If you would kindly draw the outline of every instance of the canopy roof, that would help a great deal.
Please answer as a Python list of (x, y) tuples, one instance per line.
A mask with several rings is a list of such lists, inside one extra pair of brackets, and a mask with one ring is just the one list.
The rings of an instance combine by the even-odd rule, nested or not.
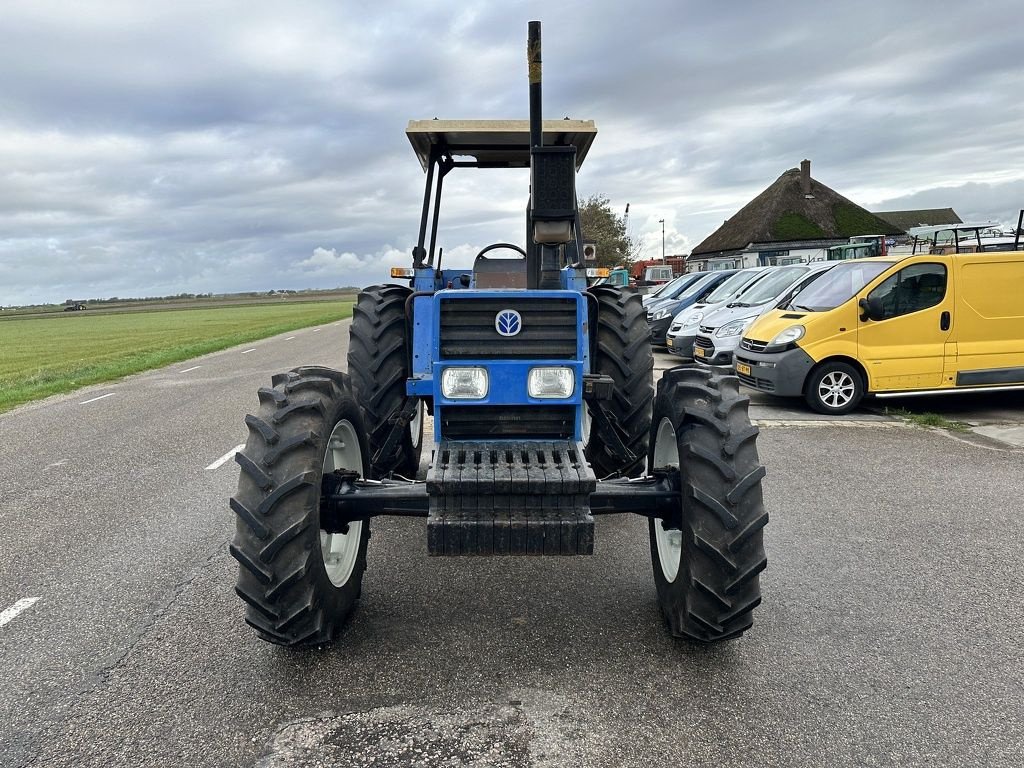
[[(528, 120), (410, 120), (406, 133), (424, 170), (428, 167), (431, 147), (440, 147), (456, 157), (472, 157), (480, 167), (514, 168), (530, 166), (530, 133)], [(576, 149), (576, 169), (580, 168), (597, 132), (593, 120), (543, 120), (544, 146), (563, 146), (574, 145)]]
[(931, 237), (940, 232), (957, 232), (966, 231), (973, 232), (977, 231), (997, 228), (1000, 226), (998, 222), (988, 222), (964, 223), (950, 224), (931, 226), (913, 227), (907, 230), (907, 234), (914, 237), (923, 238)]

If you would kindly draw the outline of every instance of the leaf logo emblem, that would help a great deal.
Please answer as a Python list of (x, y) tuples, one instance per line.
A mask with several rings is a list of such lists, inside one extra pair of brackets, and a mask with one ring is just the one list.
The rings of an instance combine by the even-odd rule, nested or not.
[(522, 330), (522, 320), (520, 315), (517, 311), (510, 309), (504, 309), (497, 314), (495, 318), (495, 327), (499, 335), (506, 337), (511, 337), (516, 335)]

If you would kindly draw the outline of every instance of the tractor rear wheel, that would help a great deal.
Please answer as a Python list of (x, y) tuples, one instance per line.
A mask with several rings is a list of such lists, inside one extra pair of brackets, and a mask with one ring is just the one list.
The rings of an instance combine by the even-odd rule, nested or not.
[(590, 429), (590, 438), (586, 445), (586, 456), (599, 479), (610, 475), (639, 476), (644, 470), (643, 462), (647, 455), (654, 393), (653, 378), (653, 355), (650, 344), (650, 330), (640, 295), (631, 289), (622, 289), (610, 286), (595, 286), (588, 290), (598, 303), (596, 327), (592, 326), (593, 340), (591, 366), (594, 373), (610, 375), (615, 383), (613, 397), (604, 403), (604, 408), (621, 429), (624, 443), (637, 458), (635, 462), (625, 463), (602, 443), (596, 430)]
[(320, 529), (321, 478), (337, 469), (349, 469), (363, 476), (369, 460), (360, 414), (348, 375), (326, 368), (306, 367), (273, 377), (273, 387), (260, 389), (258, 413), (245, 417), (250, 432), (244, 449), (235, 456), (241, 468), (238, 490), (229, 505), (237, 516), (235, 537), (228, 550), (240, 565), (236, 592), (246, 604), (246, 620), (263, 640), (287, 646), (319, 645), (330, 642), (354, 608), (361, 591), (369, 533), (368, 521), (351, 522), (346, 533), (331, 533)]
[[(406, 400), (406, 381), (410, 374), (411, 346), (406, 319), (406, 302), (413, 290), (400, 285), (377, 285), (361, 291), (353, 310), (348, 357), (348, 371), (357, 394), (368, 437), (370, 456), (374, 457), (389, 437), (396, 416)], [(417, 417), (404, 431), (391, 453), (369, 468), (369, 476), (375, 478), (386, 477), (394, 473), (414, 480), (419, 467), (423, 419), (421, 403), (417, 409)]]
[(752, 610), (760, 603), (759, 575), (767, 563), (763, 545), (763, 529), (769, 519), (762, 502), (761, 482), (765, 472), (758, 460), (755, 442), (758, 429), (750, 424), (747, 411), (748, 398), (739, 394), (737, 377), (686, 365), (666, 372), (659, 384), (654, 410), (650, 468), (679, 467), (682, 501), (678, 518), (669, 520), (650, 519), (649, 524), (654, 577), (659, 604), (674, 635), (705, 643), (738, 637), (752, 625)]

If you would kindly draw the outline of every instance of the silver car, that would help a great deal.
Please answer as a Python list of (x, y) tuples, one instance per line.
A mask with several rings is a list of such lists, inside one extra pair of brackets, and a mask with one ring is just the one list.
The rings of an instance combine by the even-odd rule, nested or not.
[(702, 302), (686, 308), (673, 319), (666, 336), (666, 346), (669, 352), (688, 359), (692, 358), (694, 340), (697, 334), (700, 320), (707, 314), (735, 300), (769, 273), (774, 267), (754, 267), (738, 271), (725, 281)]

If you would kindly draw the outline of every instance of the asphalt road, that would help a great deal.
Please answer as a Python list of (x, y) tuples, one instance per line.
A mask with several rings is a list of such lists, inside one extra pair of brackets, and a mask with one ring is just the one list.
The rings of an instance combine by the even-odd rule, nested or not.
[(361, 604), (335, 647), (294, 653), (259, 642), (242, 622), (242, 605), (232, 592), (236, 567), (225, 551), (234, 523), (226, 502), (238, 478), (234, 462), (217, 463), (245, 438), (243, 417), (272, 373), (301, 364), (344, 365), (348, 323), (301, 331), (0, 414), (0, 766), (375, 766), (430, 765), (546, 766), (914, 766), (1020, 766), (1024, 741), (1024, 657), (1018, 631), (1024, 453), (908, 427), (868, 413), (837, 421), (809, 420), (797, 404), (759, 403), (752, 409), (765, 425), (758, 445), (768, 472), (764, 487), (772, 522), (765, 531), (769, 562), (753, 629), (737, 641), (705, 649), (669, 637), (656, 607), (645, 522), (635, 518), (600, 519), (593, 558), (428, 559), (420, 520), (375, 520)]

